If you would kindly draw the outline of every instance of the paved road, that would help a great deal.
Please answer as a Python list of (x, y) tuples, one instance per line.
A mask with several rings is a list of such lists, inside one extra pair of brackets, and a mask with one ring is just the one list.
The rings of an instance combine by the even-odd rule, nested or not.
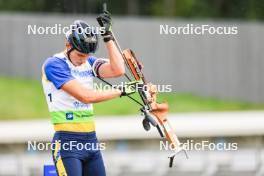
[[(198, 137), (221, 136), (239, 136), (262, 135), (264, 134), (264, 111), (243, 111), (241, 112), (213, 112), (191, 113), (184, 113), (170, 114), (169, 118), (179, 137)], [(121, 139), (131, 139), (158, 138), (159, 136), (156, 130), (154, 128), (149, 132), (145, 132), (141, 124), (143, 118), (139, 115), (137, 116), (111, 117), (96, 117), (96, 123), (97, 133), (99, 138), (112, 140)], [(49, 119), (45, 120), (36, 120), (14, 121), (0, 121), (0, 143), (22, 143), (30, 140), (43, 141), (50, 141), (54, 131)]]

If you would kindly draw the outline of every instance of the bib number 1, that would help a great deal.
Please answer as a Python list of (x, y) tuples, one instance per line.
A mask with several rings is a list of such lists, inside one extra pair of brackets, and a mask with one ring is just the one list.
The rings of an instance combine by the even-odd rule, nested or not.
[(49, 100), (51, 103), (52, 101), (52, 94), (50, 93), (48, 94)]

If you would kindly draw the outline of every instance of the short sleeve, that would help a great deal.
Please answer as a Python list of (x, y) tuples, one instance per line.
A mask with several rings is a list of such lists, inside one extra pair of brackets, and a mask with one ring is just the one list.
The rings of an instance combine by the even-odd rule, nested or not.
[(92, 68), (93, 74), (95, 76), (100, 77), (99, 74), (99, 70), (100, 66), (104, 64), (104, 63), (108, 63), (110, 61), (107, 59), (99, 58), (93, 57), (95, 56), (90, 56), (88, 59), (88, 61)]
[(89, 58), (87, 59), (89, 63), (91, 66), (92, 68), (93, 66), (93, 65), (97, 59), (95, 56), (89, 56), (91, 57), (87, 57)]
[(52, 82), (57, 89), (59, 89), (67, 82), (75, 78), (71, 75), (71, 73), (70, 69), (67, 63), (62, 59), (54, 57), (50, 57), (52, 58), (48, 58), (48, 59), (44, 65), (44, 69), (47, 79), (48, 80)]

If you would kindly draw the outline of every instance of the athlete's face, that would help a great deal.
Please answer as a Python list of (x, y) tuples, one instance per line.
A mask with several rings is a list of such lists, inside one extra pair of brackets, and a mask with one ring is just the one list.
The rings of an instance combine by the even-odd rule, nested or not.
[(85, 54), (80, 52), (76, 50), (72, 50), (74, 51), (70, 52), (70, 59), (73, 64), (73, 65), (77, 66), (81, 65), (86, 62), (87, 58), (88, 58), (89, 54)]
[[(82, 53), (78, 51), (75, 49), (72, 51), (71, 51), (69, 56), (71, 61), (73, 65), (78, 66), (79, 66), (86, 62), (86, 61), (89, 56), (89, 54)], [(66, 45), (66, 46), (69, 51), (70, 47), (69, 43), (66, 44)]]

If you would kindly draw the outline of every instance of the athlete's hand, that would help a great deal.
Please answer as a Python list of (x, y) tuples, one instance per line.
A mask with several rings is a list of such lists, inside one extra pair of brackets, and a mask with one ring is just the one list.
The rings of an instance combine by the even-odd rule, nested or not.
[(96, 18), (98, 22), (101, 27), (104, 27), (105, 31), (106, 32), (100, 34), (103, 36), (105, 42), (107, 42), (111, 40), (113, 40), (112, 31), (112, 23), (111, 14), (107, 11), (105, 11)]
[(111, 14), (107, 11), (105, 11), (96, 18), (98, 22), (101, 27), (104, 27), (106, 32), (111, 32), (111, 28), (112, 24)]

